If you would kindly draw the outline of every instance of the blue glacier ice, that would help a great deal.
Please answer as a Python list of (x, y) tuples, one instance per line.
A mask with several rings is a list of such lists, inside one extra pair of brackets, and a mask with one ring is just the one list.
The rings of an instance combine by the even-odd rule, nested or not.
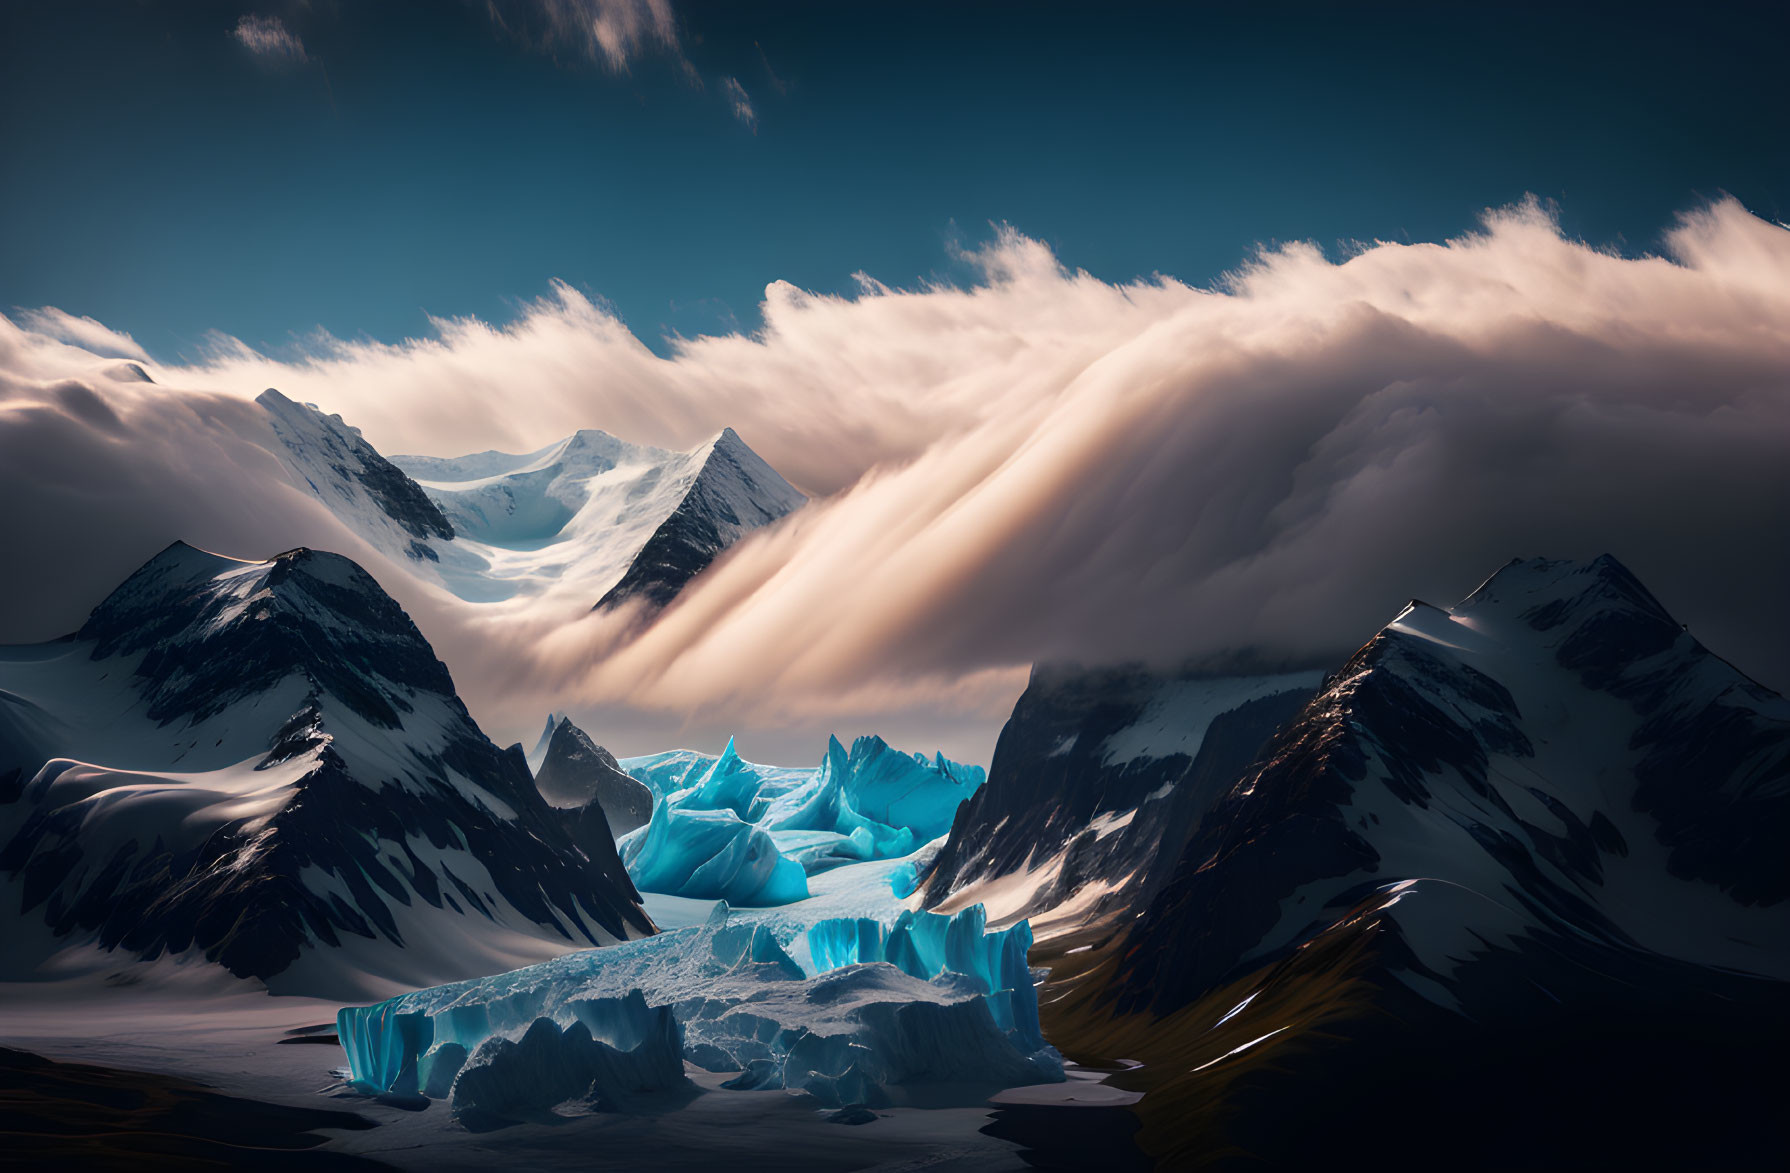
[(684, 750), (624, 760), (621, 766), (652, 789), (657, 797), (651, 822), (617, 842), (635, 884), (644, 891), (698, 898), (723, 899), (738, 907), (768, 906), (803, 899), (809, 892), (804, 878), (852, 862), (900, 858), (948, 831), (958, 806), (985, 782), (985, 771), (935, 755), (932, 759), (896, 751), (879, 737), (859, 737), (849, 752), (833, 737), (821, 767), (808, 770), (761, 766), (741, 760), (732, 741), (717, 759)]
[[(720, 757), (691, 750), (679, 749), (620, 760), (619, 764), (628, 773), (644, 783), (658, 796), (669, 796), (699, 786), (713, 769), (730, 756), (754, 776), (767, 798), (781, 795), (810, 783), (817, 772), (814, 767), (783, 767), (745, 762), (735, 754), (723, 753)], [(724, 772), (732, 772), (724, 765)]]
[(698, 782), (679, 796), (679, 807), (689, 810), (731, 811), (741, 820), (751, 823), (762, 817), (770, 798), (760, 792), (765, 789), (765, 780), (755, 768), (738, 757), (735, 749), (734, 740), (730, 738), (725, 750)]
[[(939, 753), (931, 760), (893, 750), (880, 737), (859, 737), (848, 755), (836, 738), (831, 738), (820, 774), (810, 791), (793, 795), (785, 802), (801, 804), (790, 814), (770, 813), (779, 828), (831, 829), (846, 834), (866, 828), (881, 841), (907, 831), (913, 843), (925, 843), (949, 831), (958, 806), (981, 786), (987, 777), (983, 768), (953, 762)], [(909, 853), (904, 850), (884, 852), (879, 858)]]
[(729, 809), (676, 808), (660, 797), (648, 825), (625, 837), (621, 844), (622, 858), (636, 886), (643, 890), (706, 899), (722, 899), (739, 906), (767, 906), (794, 902), (808, 897), (807, 874), (800, 863), (781, 854), (771, 836)]
[[(456, 1120), (475, 1129), (540, 1118), (567, 1101), (578, 1101), (589, 1108), (626, 1110), (642, 1098), (689, 1087), (683, 1064), (682, 1032), (668, 1007), (649, 1008), (637, 990), (624, 997), (582, 1000), (566, 1006), (572, 1021), (564, 1026), (544, 1015), (533, 1020), (517, 1039), (490, 1034), (467, 1055), (464, 1044), (448, 1043), (428, 1053), (432, 1057), (450, 1047), (455, 1070), (446, 1083)], [(432, 1080), (427, 1090), (440, 1098), (442, 1084)]]
[[(921, 980), (943, 973), (959, 975), (990, 998), (989, 1009), (1000, 1028), (1027, 1038), (1041, 1037), (1035, 993), (1031, 985), (1027, 956), (1033, 942), (1029, 922), (1021, 921), (1007, 930), (988, 933), (984, 907), (978, 903), (951, 917), (905, 910), (890, 929), (874, 918), (843, 918), (820, 921), (807, 930), (808, 953), (817, 969), (828, 970), (863, 963), (886, 962)], [(1014, 991), (1024, 989), (1025, 997), (1014, 997)]]
[(900, 859), (886, 873), (885, 881), (892, 895), (899, 901), (904, 901), (913, 894), (936, 860), (946, 841), (939, 838), (909, 856)]
[(344, 1008), (337, 1028), (358, 1088), (448, 1099), (466, 1121), (528, 1119), (570, 1099), (597, 1106), (625, 1105), (629, 1096), (675, 1089), (683, 1060), (710, 1071), (738, 1072), (724, 1088), (803, 1093), (822, 1105), (901, 1103), (925, 1086), (935, 1099), (945, 1084), (972, 1103), (994, 1088), (1062, 1080), (1061, 1060), (1039, 1032), (1036, 993), (1025, 956), (1032, 939), (1026, 923), (990, 933), (980, 905), (949, 917), (905, 910), (889, 925), (874, 917), (828, 917), (792, 938), (790, 923), (744, 917), (720, 905), (704, 923), (482, 979), (421, 990), (371, 1006)]

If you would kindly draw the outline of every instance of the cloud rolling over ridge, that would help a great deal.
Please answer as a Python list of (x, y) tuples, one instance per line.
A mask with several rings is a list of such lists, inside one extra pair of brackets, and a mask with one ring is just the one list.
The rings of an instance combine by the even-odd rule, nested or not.
[[(680, 341), (661, 359), (578, 292), (559, 286), (506, 326), (444, 319), (433, 337), (392, 346), (321, 338), (302, 359), (280, 362), (229, 343), (195, 366), (149, 366), (157, 385), (129, 385), (104, 372), (120, 365), (28, 316), (0, 336), (0, 492), (36, 508), (8, 514), (0, 537), (35, 573), (0, 587), (6, 639), (38, 638), (70, 625), (129, 569), (173, 536), (248, 557), (307, 541), (356, 555), (418, 617), (480, 716), (523, 729), (544, 709), (583, 705), (701, 728), (839, 726), (852, 731), (964, 710), (995, 724), (1033, 659), (1196, 661), (1215, 666), (1333, 665), (1414, 594), (1446, 604), (1513, 555), (1616, 553), (1716, 650), (1776, 687), (1790, 686), (1790, 551), (1790, 233), (1724, 201), (1687, 216), (1668, 238), (1670, 257), (1622, 258), (1570, 240), (1533, 204), (1491, 214), (1482, 233), (1442, 244), (1374, 244), (1337, 263), (1302, 244), (1263, 254), (1215, 291), (1162, 279), (1118, 286), (1063, 268), (1041, 244), (1006, 231), (976, 256), (983, 275), (971, 288), (887, 289), (865, 279), (856, 297), (826, 297), (771, 285), (761, 334)], [(353, 541), (254, 452), (264, 438), (246, 398), (269, 386), (341, 413), (385, 453), (534, 449), (581, 426), (684, 447), (728, 425), (816, 501), (784, 523), (743, 541), (642, 633), (565, 606), (483, 610), (442, 595)]]

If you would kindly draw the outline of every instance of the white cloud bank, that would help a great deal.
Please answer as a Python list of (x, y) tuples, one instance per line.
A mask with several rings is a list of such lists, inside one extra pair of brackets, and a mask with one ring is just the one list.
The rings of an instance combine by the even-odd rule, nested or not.
[[(890, 731), (979, 757), (1035, 658), (1333, 665), (1414, 595), (1449, 603), (1513, 555), (1615, 553), (1711, 646), (1779, 689), (1790, 679), (1790, 233), (1725, 200), (1686, 217), (1668, 237), (1669, 257), (1626, 259), (1572, 241), (1534, 204), (1489, 214), (1483, 231), (1444, 244), (1375, 244), (1338, 263), (1301, 244), (1262, 255), (1217, 291), (1161, 279), (1117, 286), (1061, 267), (1044, 246), (1009, 231), (978, 255), (984, 277), (972, 287), (893, 291), (865, 279), (856, 297), (823, 297), (772, 284), (759, 335), (693, 339), (660, 359), (594, 304), (562, 285), (502, 328), (468, 318), (437, 321), (435, 337), (393, 345), (325, 339), (303, 360), (280, 363), (232, 342), (196, 366), (154, 367), (157, 387), (105, 376), (121, 365), (31, 317), (0, 332), (0, 491), (8, 502), (0, 543), (27, 571), (0, 583), (0, 639), (38, 638), (72, 624), (138, 561), (175, 536), (230, 553), (262, 556), (304, 540), (360, 556), (419, 619), (480, 717), (517, 737), (550, 707), (603, 713), (605, 735), (627, 753), (728, 729)], [(642, 442), (686, 446), (728, 425), (817, 501), (784, 525), (743, 542), (646, 631), (631, 637), (580, 611), (493, 615), (426, 588), (346, 537), (256, 455), (257, 424), (241, 399), (269, 385), (342, 414), (385, 452), (527, 451), (586, 425)]]

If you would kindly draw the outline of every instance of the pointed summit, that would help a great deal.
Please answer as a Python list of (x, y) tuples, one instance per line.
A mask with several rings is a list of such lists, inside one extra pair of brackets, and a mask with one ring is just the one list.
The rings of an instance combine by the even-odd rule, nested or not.
[(564, 719), (563, 714), (553, 713), (546, 718), (545, 725), (534, 746), (525, 756), (531, 772), (538, 773), (544, 760), (556, 728), (559, 722)]
[(428, 559), (428, 542), (452, 540), (455, 530), (441, 510), (405, 472), (384, 457), (339, 415), (328, 415), (314, 405), (296, 403), (270, 387), (257, 398), (281, 446), (277, 452), (299, 485), (306, 488), (348, 526), (381, 550), (399, 557)]
[(76, 636), (93, 644), (96, 658), (143, 654), (137, 668), (153, 718), (205, 718), (296, 674), (367, 721), (386, 729), (397, 726), (413, 692), (451, 698), (455, 688), (447, 671), (401, 607), (357, 564), (337, 554), (298, 548), (262, 562), (235, 560), (176, 542), (135, 573), (97, 607)]
[(471, 603), (493, 603), (576, 584), (599, 611), (632, 604), (650, 615), (665, 605), (741, 536), (786, 516), (807, 501), (729, 427), (685, 452), (627, 442), (600, 430), (583, 429), (533, 452), (514, 454), (490, 450), (453, 458), (412, 455), (384, 457), (343, 419), (269, 389), (258, 398), (276, 442), (266, 445), (285, 463), (293, 483), (325, 505), (343, 524), (387, 556)]
[(1607, 553), (1589, 561), (1535, 559), (1513, 560), (1449, 612), (1453, 617), (1484, 627), (1520, 626), (1543, 636), (1562, 664), (1587, 674), (1588, 680), (1604, 679), (1635, 661), (1667, 650), (1684, 635), (1683, 628), (1625, 566)]
[(1559, 625), (1572, 614), (1616, 608), (1629, 613), (1647, 616), (1668, 624), (1672, 619), (1663, 606), (1620, 561), (1606, 553), (1588, 561), (1544, 559), (1513, 559), (1450, 611), (1455, 614), (1519, 615), (1540, 630)]
[(650, 819), (653, 799), (651, 789), (622, 770), (613, 754), (595, 742), (568, 718), (561, 716), (550, 727), (548, 745), (535, 775), (536, 787), (551, 807), (604, 825), (598, 838), (612, 845), (613, 839), (645, 824)]
[[(516, 455), (490, 451), (454, 458), (400, 455), (393, 462), (415, 478), (460, 536), (452, 547), (433, 546), (444, 585), (470, 601), (491, 601), (569, 581), (586, 584), (598, 610), (633, 602), (653, 611), (667, 604), (685, 584), (744, 534), (786, 516), (806, 500), (728, 428), (689, 451), (670, 451), (627, 442), (591, 428), (532, 452)], [(486, 573), (496, 559), (507, 567), (500, 579)]]
[(595, 610), (610, 610), (633, 601), (654, 612), (670, 603), (689, 581), (706, 569), (720, 553), (748, 532), (779, 520), (804, 504), (807, 500), (728, 427), (709, 444), (699, 470), (678, 506), (653, 533), (621, 579), (597, 602)]
[(757, 818), (764, 804), (759, 795), (761, 780), (756, 772), (736, 754), (734, 739), (730, 737), (727, 747), (706, 773), (685, 804), (691, 809), (716, 810), (731, 810), (740, 818), (749, 822)]
[(341, 555), (301, 548), (258, 562), (226, 558), (176, 542), (148, 562), (100, 605), (77, 634), (24, 658), (0, 658), (0, 886), (16, 913), (36, 919), (42, 939), (118, 953), (117, 962), (190, 952), (278, 991), (350, 999), (417, 975), (420, 955), (433, 980), (475, 976), (514, 961), (518, 948), (540, 957), (653, 932), (618, 858), (574, 837), (541, 800), (519, 753), (497, 749), (472, 720), (448, 672), (406, 614), (358, 565)]

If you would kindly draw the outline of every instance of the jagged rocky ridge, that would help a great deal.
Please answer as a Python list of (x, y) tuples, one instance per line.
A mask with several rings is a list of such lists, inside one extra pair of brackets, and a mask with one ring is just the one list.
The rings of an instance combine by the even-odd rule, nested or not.
[(921, 900), (928, 909), (982, 901), (999, 917), (1029, 916), (1040, 936), (1057, 936), (1101, 924), (1142, 904), (1169, 877), (1190, 830), (1250, 763), (1269, 738), (1311, 697), (1322, 676), (1317, 672), (1257, 676), (1165, 675), (1137, 668), (1085, 669), (1065, 665), (1038, 667), (998, 739), (987, 783), (958, 809), (949, 838), (922, 878)]
[[(42, 952), (86, 944), (128, 959), (195, 954), (279, 991), (339, 996), (503, 969), (517, 961), (648, 934), (654, 930), (614, 852), (599, 860), (582, 850), (540, 797), (519, 752), (498, 751), (469, 717), (448, 673), (402, 610), (354, 562), (301, 548), (262, 563), (231, 560), (176, 543), (129, 578), (73, 637), (0, 652), (0, 867), (9, 922)], [(21, 947), (8, 964), (28, 971), (32, 960)]]
[(593, 742), (585, 732), (563, 715), (549, 722), (541, 762), (535, 772), (535, 783), (543, 797), (575, 834), (609, 837), (609, 851), (614, 851), (613, 839), (646, 824), (652, 816), (653, 796), (651, 789), (622, 769), (612, 753)]
[(430, 540), (450, 541), (456, 536), (452, 524), (420, 486), (361, 437), (359, 430), (309, 404), (300, 405), (270, 387), (257, 398), (281, 443), (279, 454), (290, 470), (305, 483), (313, 495), (378, 548), (418, 560), (439, 561)]
[(593, 607), (606, 611), (634, 601), (654, 610), (668, 605), (681, 589), (744, 533), (778, 520), (806, 501), (729, 428), (709, 444), (699, 471), (675, 509), (652, 533), (621, 577)]
[[(1238, 783), (1183, 850), (1176, 880), (1132, 931), (1137, 957), (1123, 975), (1128, 1004), (1162, 1007), (1294, 946), (1362, 896), (1390, 885), (1444, 883), (1474, 893), (1535, 932), (1780, 978), (1790, 978), (1790, 875), (1780, 856), (1790, 837), (1790, 705), (1707, 652), (1612, 558), (1589, 563), (1515, 562), (1450, 611), (1415, 602), (1350, 660), (1273, 744), (1261, 768)], [(1327, 890), (1289, 908), (1284, 902), (1315, 882)], [(1222, 919), (1190, 910), (1224, 907)]]
[(1165, 883), (1102, 939), (1054, 954), (1042, 1012), (1050, 1038), (1072, 1055), (1144, 1062), (1116, 1081), (1148, 1093), (1139, 1105), (1145, 1148), (1170, 1164), (1336, 1163), (1332, 1139), (1392, 1102), (1400, 1118), (1344, 1163), (1409, 1168), (1448, 1150), (1453, 1168), (1505, 1168), (1541, 1153), (1556, 1165), (1648, 1161), (1704, 1167), (1753, 1164), (1774, 1145), (1762, 1128), (1786, 1082), (1773, 1056), (1790, 1040), (1790, 887), (1782, 860), (1790, 818), (1790, 705), (1704, 649), (1612, 558), (1590, 562), (1514, 561), (1453, 609), (1414, 602), (1334, 675), (1231, 784), (1210, 793)]

